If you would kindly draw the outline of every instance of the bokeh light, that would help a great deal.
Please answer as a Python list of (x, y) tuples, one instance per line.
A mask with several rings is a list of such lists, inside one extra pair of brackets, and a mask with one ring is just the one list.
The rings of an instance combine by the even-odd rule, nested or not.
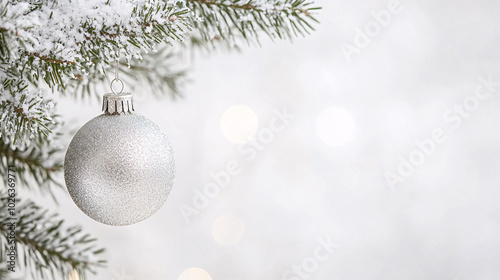
[(245, 230), (245, 226), (243, 221), (238, 217), (234, 215), (230, 214), (225, 215), (221, 216), (214, 221), (212, 228), (212, 234), (215, 241), (219, 244), (223, 246), (229, 246), (237, 244), (243, 237)]
[(221, 118), (220, 128), (224, 136), (230, 141), (237, 144), (244, 143), (253, 139), (257, 133), (258, 127), (258, 118), (254, 111), (246, 106), (242, 105), (237, 105), (232, 107), (225, 111)]
[(187, 269), (182, 272), (178, 278), (178, 280), (212, 280), (210, 274), (206, 271), (200, 268), (196, 267), (192, 267)]
[(355, 129), (355, 123), (350, 113), (343, 108), (335, 107), (331, 107), (322, 111), (318, 116), (316, 120), (316, 128), (317, 136), (324, 142), (329, 145), (334, 146), (340, 146), (346, 144), (352, 137), (354, 133)]

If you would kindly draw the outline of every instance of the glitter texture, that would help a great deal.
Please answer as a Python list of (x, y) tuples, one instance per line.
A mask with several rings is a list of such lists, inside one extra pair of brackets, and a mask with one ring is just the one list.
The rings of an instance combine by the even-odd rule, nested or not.
[(166, 200), (173, 185), (175, 174), (175, 162), (172, 148), (169, 141), (155, 123), (140, 115), (132, 113), (118, 115), (105, 114), (98, 116), (87, 123), (77, 132), (70, 144), (66, 154), (64, 168), (66, 185), (71, 196), (78, 207), (88, 216), (99, 222), (110, 225), (128, 225), (136, 223), (149, 217), (159, 210)]

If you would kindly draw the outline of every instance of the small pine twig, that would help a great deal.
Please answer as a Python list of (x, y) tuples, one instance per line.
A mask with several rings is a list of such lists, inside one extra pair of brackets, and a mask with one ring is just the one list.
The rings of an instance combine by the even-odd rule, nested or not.
[[(12, 149), (10, 144), (3, 142), (3, 138), (0, 138), (0, 174), (7, 174), (10, 166), (15, 166), (18, 173), (18, 178), (21, 186), (41, 191), (43, 193), (48, 193), (54, 198), (52, 186), (63, 188), (62, 184), (56, 179), (58, 174), (63, 171), (63, 164), (60, 158), (62, 152), (61, 148), (53, 147), (43, 138), (39, 139), (43, 142), (31, 146), (27, 149), (23, 151), (16, 149)], [(33, 180), (38, 184), (36, 189), (29, 187), (33, 184), (28, 183)], [(51, 158), (51, 163), (47, 162)]]

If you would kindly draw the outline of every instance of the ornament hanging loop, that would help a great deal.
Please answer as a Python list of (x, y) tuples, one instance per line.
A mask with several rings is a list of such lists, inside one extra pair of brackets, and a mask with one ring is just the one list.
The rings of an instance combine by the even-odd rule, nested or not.
[[(110, 86), (112, 93), (107, 93), (103, 95), (103, 104), (102, 109), (105, 114), (111, 115), (130, 114), (134, 112), (134, 107), (131, 93), (123, 93), (124, 85), (123, 81), (119, 79), (119, 58), (116, 58), (115, 63), (115, 78), (111, 81)], [(119, 90), (115, 90), (116, 83), (118, 83)]]
[[(124, 88), (124, 84), (122, 80), (118, 79), (114, 78), (116, 79), (113, 79), (110, 85), (110, 88), (113, 94), (120, 94), (122, 93)], [(117, 93), (117, 90), (116, 92), (113, 85), (117, 82), (121, 83), (120, 84), (120, 89)]]
[[(120, 60), (116, 59), (115, 64), (115, 78), (112, 80), (110, 84), (110, 88), (113, 94), (120, 94), (122, 93), (124, 88), (124, 84), (122, 80), (120, 80), (118, 75), (119, 67), (119, 61)], [(115, 91), (114, 86), (115, 83), (120, 83), (120, 86), (119, 91)]]

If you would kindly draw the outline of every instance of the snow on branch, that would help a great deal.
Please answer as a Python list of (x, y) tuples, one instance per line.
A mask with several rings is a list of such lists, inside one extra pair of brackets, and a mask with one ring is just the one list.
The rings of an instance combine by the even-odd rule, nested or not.
[(36, 138), (45, 137), (51, 132), (50, 127), (55, 124), (52, 114), (53, 103), (44, 101), (44, 94), (43, 90), (28, 90), (28, 85), (22, 80), (15, 78), (8, 78), (0, 72), (0, 81), (3, 86), (0, 90), (0, 122), (2, 125), (0, 129), (0, 137), (4, 143), (10, 144), (12, 149), (18, 148), (23, 149), (30, 145), (32, 140), (36, 140)]
[(129, 60), (141, 58), (144, 52), (154, 51), (159, 43), (170, 43), (183, 40), (190, 27), (185, 18), (189, 11), (182, 5), (182, 1), (169, 0), (165, 1), (155, 0), (68, 0), (21, 3), (2, 0), (0, 8), (0, 30), (5, 41), (10, 43), (2, 46), (2, 62), (7, 63), (19, 73), (31, 75), (33, 80), (44, 79), (49, 86), (66, 83), (68, 78), (74, 78), (72, 72), (77, 71), (85, 73), (96, 70), (103, 73), (109, 64), (121, 55)]
[(314, 29), (310, 22), (317, 22), (313, 15), (316, 10), (321, 9), (318, 7), (314, 7), (312, 1), (300, 0), (256, 0), (252, 1), (230, 0), (187, 0), (187, 5), (199, 18), (190, 18), (198, 33), (190, 37), (191, 41), (197, 45), (223, 43), (230, 48), (236, 47), (238, 43), (238, 39), (242, 38), (248, 42), (257, 41), (260, 33), (265, 34), (272, 39), (278, 38), (283, 39), (290, 39), (294, 36), (300, 35), (304, 35)]

